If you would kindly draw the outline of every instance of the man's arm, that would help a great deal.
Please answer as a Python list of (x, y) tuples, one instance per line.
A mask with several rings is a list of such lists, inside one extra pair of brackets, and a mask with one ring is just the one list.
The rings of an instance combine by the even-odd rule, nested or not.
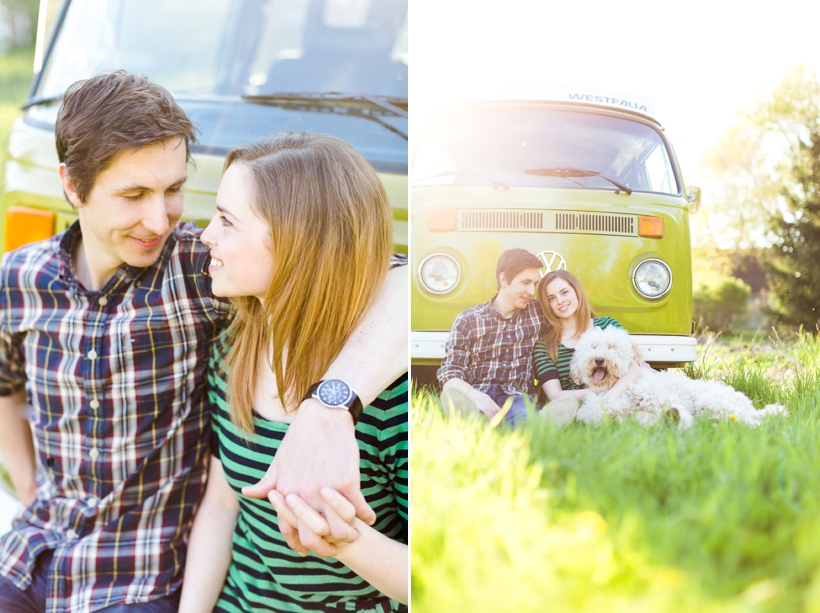
[(20, 502), (25, 506), (32, 504), (36, 498), (36, 464), (31, 430), (26, 415), (26, 395), (24, 390), (21, 390), (0, 398), (0, 449), (4, 463), (8, 471)]
[(470, 372), (474, 358), (472, 349), (473, 335), (473, 322), (468, 314), (465, 312), (458, 315), (454, 322), (451, 332), (445, 345), (445, 356), (437, 373), (438, 380), (443, 390), (452, 389), (457, 389), (469, 398), (485, 416), (491, 418), (502, 408), (491, 398), (486, 394), (474, 388), (471, 383)]
[[(318, 493), (326, 485), (340, 492), (354, 505), (358, 517), (371, 525), (375, 520), (375, 513), (367, 504), (359, 489), (359, 455), (352, 418), (346, 411), (326, 408), (316, 400), (310, 398), (300, 405), (267, 473), (260, 483), (243, 489), (244, 495), (263, 498), (274, 488), (284, 495), (295, 493), (321, 513), (327, 504)], [(400, 266), (389, 271), (380, 291), (339, 355), (329, 367), (324, 377), (344, 380), (356, 392), (364, 405), (370, 404), (376, 396), (408, 369), (408, 266)], [(282, 532), (291, 547), (304, 552), (295, 533), (286, 522), (281, 522)], [(347, 526), (335, 525), (330, 528), (342, 538), (347, 534)]]
[(0, 452), (20, 502), (26, 507), (36, 501), (36, 462), (32, 434), (27, 415), (28, 408), (25, 388), (25, 356), (22, 350), (20, 339), (11, 333), (8, 328), (9, 309), (7, 287), (12, 266), (8, 253), (3, 259), (0, 275)]

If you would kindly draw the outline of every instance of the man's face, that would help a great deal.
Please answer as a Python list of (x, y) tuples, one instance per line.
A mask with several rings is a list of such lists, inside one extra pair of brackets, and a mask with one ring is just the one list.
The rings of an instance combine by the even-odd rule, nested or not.
[(529, 268), (518, 273), (509, 283), (502, 272), (500, 276), (500, 284), (499, 295), (503, 298), (506, 303), (511, 305), (516, 309), (521, 309), (525, 308), (536, 293), (536, 286), (540, 278), (540, 268)]
[(183, 211), (182, 186), (186, 180), (186, 148), (183, 138), (174, 138), (133, 151), (125, 151), (116, 156), (109, 167), (98, 175), (85, 203), (79, 201), (65, 167), (60, 168), (67, 197), (77, 208), (82, 230), (83, 248), (90, 268), (112, 274), (123, 264), (146, 268), (156, 262), (166, 241)]

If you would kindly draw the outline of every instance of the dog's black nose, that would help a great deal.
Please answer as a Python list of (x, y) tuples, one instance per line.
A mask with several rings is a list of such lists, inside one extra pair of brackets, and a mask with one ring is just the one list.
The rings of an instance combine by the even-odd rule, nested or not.
[(605, 361), (604, 358), (598, 357), (596, 358), (595, 359), (595, 363), (597, 366), (601, 366), (603, 365)]

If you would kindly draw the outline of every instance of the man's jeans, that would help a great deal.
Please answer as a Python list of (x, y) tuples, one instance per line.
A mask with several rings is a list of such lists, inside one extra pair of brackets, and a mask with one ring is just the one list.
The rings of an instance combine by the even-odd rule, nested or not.
[(527, 418), (527, 405), (536, 406), (536, 399), (527, 395), (519, 394), (509, 395), (505, 393), (500, 385), (494, 385), (486, 392), (499, 406), (503, 407), (506, 401), (512, 397), (512, 405), (506, 414), (503, 419), (504, 423), (510, 427), (514, 427), (524, 422)]
[[(46, 605), (46, 596), (48, 581), (48, 572), (53, 555), (51, 551), (41, 553), (38, 557), (31, 584), (24, 590), (15, 586), (13, 582), (4, 577), (0, 576), (0, 613), (44, 613)], [(147, 603), (126, 605), (122, 604), (113, 606), (103, 609), (99, 613), (177, 613), (179, 604), (180, 590), (173, 594)]]

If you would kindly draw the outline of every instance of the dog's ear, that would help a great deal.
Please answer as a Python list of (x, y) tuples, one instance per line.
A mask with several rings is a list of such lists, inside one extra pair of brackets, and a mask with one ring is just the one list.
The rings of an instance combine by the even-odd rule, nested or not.
[(632, 346), (633, 352), (633, 360), (639, 363), (643, 362), (643, 354), (641, 348), (637, 344), (633, 342)]
[(570, 377), (575, 383), (577, 385), (583, 385), (582, 374), (582, 370), (579, 363), (581, 361), (573, 359), (570, 364), (570, 372), (569, 370)]

